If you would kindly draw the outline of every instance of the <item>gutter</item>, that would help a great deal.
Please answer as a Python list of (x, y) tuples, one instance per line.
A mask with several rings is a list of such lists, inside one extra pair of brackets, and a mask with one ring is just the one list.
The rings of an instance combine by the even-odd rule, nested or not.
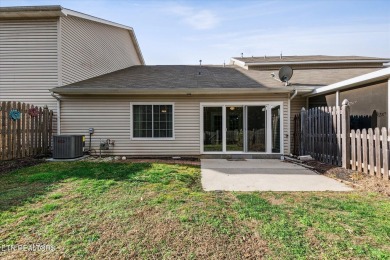
[(60, 135), (61, 133), (61, 99), (52, 92), (51, 95), (53, 97), (57, 100), (57, 135)]
[(358, 63), (383, 63), (390, 62), (390, 60), (386, 59), (382, 59), (384, 60), (350, 60), (330, 61), (292, 61), (268, 62), (263, 62), (245, 63), (245, 66), (251, 66), (266, 65), (270, 66), (271, 65), (291, 65), (310, 64), (340, 64), (347, 63), (345, 64)]
[[(171, 88), (173, 89), (165, 88), (140, 88), (136, 89), (132, 88), (85, 88), (74, 87), (70, 88), (62, 87), (57, 87), (49, 90), (57, 94), (80, 95), (121, 95), (125, 94), (132, 95), (155, 95), (157, 91), (161, 95), (183, 95), (220, 94), (222, 93), (227, 94), (252, 94), (259, 93), (268, 94), (289, 93), (295, 89), (291, 87), (275, 88), (216, 88), (212, 89), (198, 88)], [(311, 93), (311, 89), (306, 91)]]

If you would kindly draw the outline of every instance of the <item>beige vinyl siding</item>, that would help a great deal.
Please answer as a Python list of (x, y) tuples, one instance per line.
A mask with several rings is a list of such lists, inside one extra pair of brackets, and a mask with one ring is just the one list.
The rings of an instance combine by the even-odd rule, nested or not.
[(72, 16), (60, 17), (61, 39), (61, 64), (62, 70), (61, 81), (61, 85), (65, 85), (101, 75), (135, 65), (141, 65), (140, 61), (128, 30)]
[(307, 97), (297, 96), (290, 102), (290, 114), (291, 112), (290, 121), (290, 138), (291, 148), (291, 152), (293, 151), (294, 139), (294, 116), (300, 113), (300, 112), (303, 106), (306, 110), (306, 103)]
[(0, 100), (11, 101), (19, 101), (29, 103), (40, 106), (48, 105), (51, 109), (55, 109), (56, 105), (55, 99), (51, 97), (49, 89), (58, 86), (57, 41), (57, 20), (25, 20), (23, 21), (0, 21)]
[[(93, 135), (92, 146), (98, 154), (99, 144), (99, 139), (103, 140), (108, 139), (115, 140), (115, 146), (103, 154), (141, 156), (146, 156), (150, 155), (157, 156), (179, 155), (183, 156), (200, 155), (200, 103), (205, 102), (276, 101), (283, 101), (283, 130), (288, 128), (287, 119), (288, 112), (287, 103), (287, 95), (275, 95), (255, 95), (247, 96), (242, 95), (228, 96), (221, 95), (217, 96), (177, 96), (143, 97), (121, 96), (100, 97), (82, 96), (76, 97), (64, 96), (62, 99), (61, 122), (61, 134), (86, 134), (88, 146), (88, 129), (91, 127), (95, 128), (95, 134)], [(154, 139), (146, 140), (130, 140), (130, 122), (131, 118), (130, 109), (130, 102), (170, 102), (174, 103), (174, 122), (175, 140), (158, 140)], [(284, 152), (287, 152), (288, 139), (284, 137)]]

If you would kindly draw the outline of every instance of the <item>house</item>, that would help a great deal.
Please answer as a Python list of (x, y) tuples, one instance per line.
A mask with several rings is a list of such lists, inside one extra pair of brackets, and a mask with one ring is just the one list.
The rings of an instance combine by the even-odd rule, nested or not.
[[(98, 151), (101, 140), (111, 139), (115, 144), (104, 154), (136, 156), (198, 156), (215, 158), (233, 156), (244, 156), (250, 158), (278, 157), (282, 154), (290, 153), (293, 116), (308, 105), (309, 95), (317, 89), (369, 73), (381, 70), (388, 59), (364, 57), (306, 56), (272, 57), (248, 57), (233, 58), (229, 66), (199, 66), (171, 65), (145, 66), (134, 32), (131, 28), (56, 6), (44, 7), (0, 8), (0, 21), (6, 36), (6, 45), (8, 62), (3, 63), (11, 68), (0, 72), (10, 80), (0, 82), (0, 99), (48, 104), (57, 111), (57, 134), (88, 134), (89, 128), (95, 128), (91, 143), (93, 152)], [(284, 64), (295, 70), (288, 86), (272, 77), (270, 73), (277, 73)], [(51, 47), (49, 56), (45, 50), (46, 45)], [(40, 26), (46, 24), (51, 26), (46, 30)], [(44, 83), (49, 77), (52, 81)], [(13, 64), (13, 60), (22, 62)], [(51, 77), (45, 75), (50, 72)]]
[[(257, 65), (256, 69), (235, 64), (227, 66), (135, 66), (83, 81), (52, 89), (53, 93), (61, 96), (61, 133), (85, 133), (91, 126), (99, 133), (98, 138), (115, 139), (115, 146), (111, 152), (115, 154), (124, 154), (133, 156), (172, 155), (215, 157), (243, 154), (251, 158), (277, 156), (283, 153), (289, 153), (292, 134), (291, 127), (293, 116), (307, 104), (307, 94), (318, 88), (381, 69), (386, 59), (378, 63), (377, 58), (365, 58), (364, 64), (360, 65), (358, 61), (338, 67), (342, 57), (328, 57), (331, 61), (323, 68), (310, 57), (300, 56), (294, 57), (305, 69), (295, 69), (289, 86), (272, 78), (270, 74), (282, 65), (293, 57), (269, 57), (270, 61), (266, 60), (266, 64)], [(79, 124), (74, 124), (75, 118)]]
[(382, 127), (390, 128), (390, 115), (389, 111), (390, 89), (390, 68), (385, 68), (380, 70), (362, 75), (313, 90), (311, 93), (305, 95), (308, 99), (309, 107), (328, 106), (332, 106), (339, 105), (345, 99), (349, 100), (351, 116), (351, 129), (364, 129)]
[[(264, 69), (266, 65), (270, 69), (276, 69), (280, 66), (287, 65), (291, 67), (295, 70), (307, 71), (311, 76), (321, 80), (320, 85), (327, 83), (324, 79), (325, 75), (322, 69), (326, 69), (328, 72), (336, 68), (338, 73), (345, 73), (351, 77), (348, 79), (323, 86), (318, 86), (309, 93), (302, 95), (302, 98), (307, 98), (307, 108), (330, 106), (340, 106), (342, 101), (345, 99), (349, 100), (351, 115), (351, 128), (354, 129), (390, 127), (390, 118), (389, 107), (390, 93), (389, 89), (390, 69), (388, 66), (390, 59), (376, 58), (353, 56), (318, 56), (306, 56), (304, 61), (300, 61), (298, 57), (278, 57), (271, 58), (263, 57), (236, 58), (232, 59), (231, 64), (235, 64), (244, 68), (257, 70)], [(366, 70), (364, 74), (357, 75), (350, 69), (355, 68), (374, 68), (374, 71)], [(359, 73), (364, 72), (362, 69)]]

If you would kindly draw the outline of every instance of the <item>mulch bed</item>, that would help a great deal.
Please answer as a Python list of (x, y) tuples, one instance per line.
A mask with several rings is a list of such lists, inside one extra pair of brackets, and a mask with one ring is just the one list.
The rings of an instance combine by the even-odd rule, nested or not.
[(154, 163), (158, 163), (175, 164), (192, 165), (196, 166), (200, 166), (200, 160), (198, 159), (157, 159), (127, 159), (126, 162), (143, 163), (141, 162)]
[(316, 172), (324, 175), (338, 180), (345, 183), (350, 186), (358, 190), (361, 190), (373, 192), (378, 192), (386, 196), (390, 197), (390, 182), (382, 179), (359, 172), (331, 165), (316, 161), (307, 161), (302, 163), (314, 168)]
[(19, 169), (32, 166), (43, 163), (45, 161), (41, 159), (29, 158), (23, 158), (21, 159), (17, 159), (5, 161), (0, 161), (0, 174), (3, 174)]
[(146, 158), (127, 158), (123, 161), (121, 156), (107, 156), (100, 158), (97, 156), (91, 156), (83, 160), (85, 161), (100, 162), (106, 162), (127, 163), (159, 163), (172, 164), (187, 165), (200, 166), (200, 160), (199, 158), (191, 157), (183, 157), (179, 159), (174, 159), (171, 157), (158, 157), (152, 158), (154, 157)]

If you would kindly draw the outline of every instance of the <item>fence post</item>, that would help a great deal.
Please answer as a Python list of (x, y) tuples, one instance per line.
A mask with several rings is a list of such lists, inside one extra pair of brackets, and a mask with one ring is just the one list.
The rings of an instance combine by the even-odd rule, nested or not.
[(300, 150), (300, 155), (304, 155), (306, 152), (306, 145), (307, 145), (305, 141), (306, 139), (307, 134), (306, 131), (307, 127), (306, 116), (307, 115), (306, 111), (304, 107), (302, 107), (301, 112), (301, 131), (300, 146), (301, 152)]
[(342, 134), (341, 132), (342, 138), (342, 167), (346, 169), (350, 168), (351, 149), (350, 142), (350, 111), (349, 102), (346, 98), (342, 103)]
[(388, 144), (388, 137), (387, 130), (384, 126), (382, 129), (382, 141), (383, 165), (383, 179), (387, 181), (388, 179), (389, 181), (389, 167), (388, 162), (389, 164)]

